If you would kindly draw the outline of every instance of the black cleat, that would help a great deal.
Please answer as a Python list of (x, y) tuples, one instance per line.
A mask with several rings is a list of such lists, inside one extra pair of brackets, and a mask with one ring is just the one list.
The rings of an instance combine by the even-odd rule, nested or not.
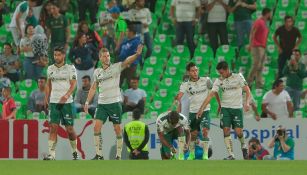
[(96, 154), (94, 158), (90, 159), (93, 160), (104, 160), (104, 157)]
[(79, 156), (77, 152), (73, 152), (72, 154), (73, 160), (79, 160)]
[(51, 155), (50, 154), (48, 155), (47, 156), (42, 159), (44, 160), (55, 160), (55, 158)]
[(226, 160), (235, 160), (235, 158), (234, 157), (230, 155), (231, 156), (229, 156), (223, 159)]
[(244, 160), (248, 160), (249, 156), (248, 153), (248, 149), (246, 148), (242, 148), (242, 151)]
[(116, 155), (115, 160), (121, 160), (121, 157), (117, 156)]

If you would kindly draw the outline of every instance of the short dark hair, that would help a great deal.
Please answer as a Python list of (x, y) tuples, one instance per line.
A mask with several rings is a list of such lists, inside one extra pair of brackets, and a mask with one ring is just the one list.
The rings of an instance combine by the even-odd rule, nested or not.
[(179, 118), (180, 114), (176, 111), (171, 111), (168, 115), (168, 119), (167, 117), (168, 122), (170, 122), (172, 124), (177, 124), (179, 122)]
[(259, 139), (258, 139), (254, 137), (252, 137), (249, 141), (248, 143), (250, 144), (250, 143), (254, 142), (259, 145), (260, 145), (260, 143)]
[(186, 66), (186, 71), (190, 71), (191, 68), (196, 66), (197, 65), (193, 62), (189, 62)]
[(222, 70), (220, 69), (225, 70), (229, 69), (228, 63), (226, 61), (222, 61), (218, 63), (216, 67), (216, 70)]
[(137, 30), (136, 32), (136, 28), (135, 24), (129, 24), (127, 28), (129, 31), (135, 34), (136, 34)]
[(284, 82), (282, 79), (278, 79), (276, 80), (275, 80), (272, 86), (272, 89), (274, 89), (280, 85), (280, 84)]
[(60, 8), (60, 5), (58, 1), (56, 0), (52, 1), (51, 0), (51, 4), (57, 7), (58, 8)]
[(2, 65), (0, 65), (0, 69), (2, 69), (5, 73), (6, 70), (4, 66)]
[(138, 76), (134, 76), (129, 80), (135, 80), (139, 81), (139, 77)]
[(140, 110), (140, 109), (137, 108), (133, 110), (132, 113), (132, 118), (135, 120), (139, 120), (141, 118), (141, 114), (142, 114)]
[(45, 76), (41, 76), (37, 79), (40, 80), (45, 80), (46, 82), (47, 78)]
[(109, 52), (110, 51), (106, 48), (104, 47), (100, 49), (99, 54), (101, 54), (105, 52)]
[(301, 56), (301, 50), (299, 49), (293, 49), (293, 52), (298, 52)]
[(290, 19), (294, 20), (294, 18), (292, 16), (288, 15), (287, 14), (284, 18), (284, 21), (288, 20), (286, 19)]
[(64, 47), (62, 46), (58, 46), (54, 47), (54, 52), (57, 52), (55, 51), (60, 52), (63, 54), (67, 53), (66, 52)]
[(89, 79), (87, 80), (91, 81), (91, 79), (89, 75), (86, 75), (81, 78), (83, 79)]
[(271, 10), (271, 9), (266, 7), (262, 10), (262, 16), (264, 16), (272, 11)]
[(10, 94), (11, 92), (11, 87), (10, 86), (6, 86), (1, 89), (4, 90), (5, 90), (9, 92)]

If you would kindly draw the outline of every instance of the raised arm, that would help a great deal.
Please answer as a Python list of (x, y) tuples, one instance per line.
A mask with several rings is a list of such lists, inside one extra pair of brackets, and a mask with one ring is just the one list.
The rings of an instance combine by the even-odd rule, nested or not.
[(124, 69), (132, 64), (142, 53), (143, 45), (141, 44), (139, 45), (138, 45), (136, 53), (133, 55), (128, 57), (122, 64), (122, 69)]

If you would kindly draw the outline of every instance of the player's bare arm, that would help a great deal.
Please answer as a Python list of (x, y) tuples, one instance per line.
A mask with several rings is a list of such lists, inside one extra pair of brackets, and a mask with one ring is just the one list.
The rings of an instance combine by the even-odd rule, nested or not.
[(244, 104), (244, 110), (245, 112), (249, 111), (250, 107), (251, 96), (250, 89), (247, 85), (242, 88), (243, 90), (244, 92), (245, 90), (246, 96)]
[(216, 92), (212, 91), (208, 94), (208, 95), (206, 99), (205, 99), (196, 115), (197, 118), (200, 118), (201, 117), (204, 110), (210, 102), (213, 97), (213, 95), (214, 97)]
[(138, 46), (136, 53), (133, 55), (128, 57), (122, 64), (122, 69), (124, 69), (132, 64), (142, 53), (143, 45), (141, 44), (139, 45)]
[(87, 99), (84, 106), (84, 110), (87, 114), (88, 112), (89, 104), (90, 100), (91, 102), (93, 98), (96, 92), (96, 91), (98, 84), (96, 81), (94, 81), (89, 91)]
[(68, 91), (66, 92), (64, 96), (62, 96), (59, 103), (63, 104), (66, 103), (66, 102), (69, 98), (73, 92), (76, 86), (77, 81), (75, 80), (70, 80), (70, 87)]

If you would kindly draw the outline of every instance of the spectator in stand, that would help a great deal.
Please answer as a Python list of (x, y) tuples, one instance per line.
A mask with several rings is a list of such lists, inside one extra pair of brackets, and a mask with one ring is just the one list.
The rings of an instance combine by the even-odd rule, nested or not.
[(103, 47), (103, 43), (102, 40), (99, 35), (95, 30), (91, 30), (88, 25), (86, 21), (81, 21), (79, 24), (77, 32), (77, 35), (82, 33), (86, 34), (87, 38), (87, 43), (88, 45), (92, 45), (94, 47), (99, 50)]
[[(85, 105), (88, 94), (91, 87), (91, 80), (90, 76), (87, 75), (82, 77), (82, 88), (78, 89), (75, 96), (74, 101), (77, 112), (77, 113), (82, 112), (84, 112), (84, 105)], [(97, 109), (98, 99), (98, 93), (96, 92), (92, 101), (89, 102), (89, 108), (88, 110), (90, 115), (94, 118), (96, 107)]]
[(267, 150), (261, 145), (259, 140), (256, 138), (251, 138), (249, 141), (248, 146), (249, 144), (249, 160), (263, 160), (265, 156), (268, 156), (269, 154), (268, 150)]
[(146, 0), (145, 2), (145, 6), (153, 13), (155, 13), (155, 7), (157, 0)]
[(286, 78), (287, 76), (286, 86), (286, 90), (289, 94), (293, 102), (294, 107), (294, 111), (296, 111), (300, 109), (300, 99), (302, 94), (303, 84), (303, 79), (307, 77), (307, 74), (305, 65), (300, 61), (301, 57), (301, 51), (297, 49), (295, 49), (294, 51), (293, 49), (292, 57), (289, 62), (288, 65), (285, 66), (283, 70), (283, 74)]
[(114, 54), (115, 52), (116, 43), (115, 42), (115, 30), (114, 21), (112, 17), (110, 12), (109, 11), (112, 7), (116, 6), (116, 0), (108, 0), (107, 6), (108, 8), (108, 10), (104, 12), (100, 19), (101, 23), (99, 24), (106, 29), (105, 30), (102, 39), (103, 39), (103, 43), (105, 47), (109, 50), (111, 54)]
[(124, 93), (124, 112), (131, 111), (132, 111), (135, 109), (139, 109), (142, 114), (144, 113), (144, 109), (146, 100), (146, 92), (142, 89), (138, 88), (139, 83), (139, 79), (137, 77), (133, 77), (130, 81), (130, 89), (127, 89)]
[(46, 23), (47, 19), (50, 19), (52, 15), (51, 9), (52, 3), (50, 1), (46, 1), (48, 2), (45, 2), (43, 6), (40, 14), (39, 21), (40, 25), (44, 28), (45, 32), (47, 30)]
[(194, 55), (195, 46), (194, 41), (194, 36), (195, 26), (197, 25), (200, 18), (200, 1), (198, 0), (172, 0), (172, 2), (170, 12), (170, 17), (172, 18), (173, 22), (176, 27), (176, 44), (179, 45), (183, 45), (184, 43), (184, 38), (186, 35), (186, 39), (190, 54), (191, 59)]
[(121, 5), (124, 11), (128, 11), (130, 9), (134, 7), (135, 3), (136, 0), (121, 0)]
[[(119, 59), (119, 61), (123, 61), (127, 59), (130, 56), (135, 54), (137, 50), (138, 45), (142, 44), (141, 43), (141, 39), (140, 36), (136, 35), (136, 29), (134, 25), (129, 25), (127, 31), (127, 39), (123, 41), (123, 42), (120, 47), (120, 53), (118, 57)], [(120, 81), (120, 86), (122, 86), (124, 82), (125, 79), (128, 84), (130, 82), (131, 78), (135, 76), (137, 67), (140, 62), (141, 60), (142, 62), (142, 56), (140, 55), (130, 66), (126, 68), (121, 72)]]
[(20, 46), (19, 45), (21, 39), (24, 35), (25, 21), (28, 14), (30, 8), (35, 6), (36, 5), (36, 1), (34, 0), (27, 0), (27, 1), (20, 2), (16, 8), (12, 18), (9, 26), (13, 36), (14, 42), (16, 46)]
[(20, 69), (21, 65), (18, 56), (14, 54), (12, 47), (10, 43), (4, 43), (3, 48), (3, 52), (0, 56), (0, 65), (3, 65), (6, 71), (6, 77), (8, 77), (14, 83), (20, 80)]
[(227, 24), (227, 13), (229, 0), (208, 0), (207, 8), (208, 12), (208, 33), (210, 45), (213, 50), (215, 55), (218, 46), (219, 48), (219, 43), (222, 45), (228, 45), (228, 41)]
[(251, 16), (253, 12), (255, 12), (257, 7), (256, 2), (256, 0), (230, 0), (230, 4), (229, 2), (230, 7), (229, 12), (233, 13), (234, 15), (234, 25), (237, 36), (237, 45), (239, 49), (243, 47), (245, 43), (243, 42), (249, 39), (250, 33), (252, 26), (253, 21)]
[(38, 66), (44, 67), (48, 65), (48, 42), (47, 37), (44, 32), (44, 30), (42, 26), (39, 25), (35, 27), (35, 31), (33, 36), (31, 40), (31, 47), (33, 48), (33, 52), (35, 61)]
[(284, 20), (285, 24), (284, 25), (279, 27), (275, 32), (273, 39), (278, 49), (279, 54), (278, 63), (278, 78), (280, 78), (283, 76), (282, 71), (288, 60), (290, 60), (292, 53), (293, 49), (298, 49), (300, 44), (302, 40), (302, 37), (300, 31), (294, 25), (294, 20), (292, 16), (285, 16)]
[(10, 11), (10, 10), (6, 3), (6, 0), (1, 0), (0, 3), (0, 27), (4, 24), (3, 17), (3, 15), (9, 13)]
[(2, 119), (7, 120), (12, 119), (16, 119), (16, 115), (17, 111), (15, 102), (13, 98), (11, 96), (11, 88), (9, 87), (4, 87), (2, 90), (2, 95), (4, 99), (2, 109)]
[(87, 20), (86, 19), (86, 14), (87, 10), (89, 12), (91, 24), (95, 24), (97, 21), (96, 15), (98, 11), (99, 4), (101, 3), (101, 0), (78, 0), (79, 14), (79, 22)]
[(35, 90), (31, 92), (28, 102), (27, 107), (27, 115), (29, 115), (35, 112), (40, 113), (48, 114), (48, 109), (46, 105), (45, 104), (45, 98), (46, 80), (47, 80), (46, 77), (39, 77), (37, 83), (38, 81), (38, 89)]
[[(0, 92), (2, 92), (2, 90), (4, 87), (9, 87), (10, 85), (10, 81), (7, 77), (3, 76), (5, 75), (5, 70), (4, 66), (0, 65)], [(2, 96), (2, 93), (0, 95), (0, 102), (1, 104), (3, 100), (4, 100)]]
[(130, 10), (129, 11), (130, 17), (130, 21), (140, 22), (139, 23), (141, 24), (136, 24), (137, 26), (137, 33), (139, 33), (141, 34), (145, 45), (147, 49), (146, 52), (144, 59), (145, 57), (145, 59), (151, 56), (152, 50), (152, 41), (149, 30), (149, 26), (152, 22), (151, 13), (148, 8), (144, 8), (145, 2), (145, 0), (136, 0), (136, 4), (134, 8)]
[(109, 8), (109, 13), (111, 13), (111, 15), (114, 21), (115, 21), (114, 25), (115, 35), (115, 43), (116, 47), (115, 48), (115, 52), (119, 52), (120, 46), (122, 43), (124, 39), (126, 30), (127, 30), (127, 24), (123, 17), (123, 16), (120, 15), (120, 11), (119, 7), (115, 6), (110, 9)]
[(269, 91), (264, 95), (262, 105), (262, 112), (269, 116), (274, 120), (280, 119), (291, 118), (293, 117), (293, 105), (291, 101), (291, 99), (287, 91), (284, 90), (284, 84), (283, 80), (279, 79), (273, 83), (273, 85), (272, 90)]
[(53, 64), (53, 51), (55, 47), (63, 47), (68, 50), (70, 38), (70, 29), (68, 21), (66, 17), (60, 13), (60, 6), (56, 3), (52, 3), (51, 8), (51, 14), (52, 14), (51, 18), (47, 19), (46, 24), (47, 28), (46, 35), (47, 33), (47, 38), (51, 40), (50, 45), (50, 53), (49, 58), (50, 56), (50, 60)]
[(208, 33), (208, 9), (207, 11), (208, 0), (200, 0), (201, 5), (200, 16), (200, 25), (199, 34), (203, 34), (201, 35)]
[(83, 88), (82, 87), (82, 78), (86, 75), (90, 76), (92, 80), (94, 70), (94, 66), (96, 65), (98, 58), (98, 51), (93, 45), (87, 44), (87, 38), (86, 34), (82, 33), (76, 36), (74, 43), (71, 49), (69, 54), (69, 58), (74, 65), (77, 71), (77, 89)]
[(265, 24), (272, 19), (272, 14), (271, 9), (265, 7), (262, 11), (262, 16), (254, 22), (250, 35), (250, 41), (249, 48), (248, 48), (251, 52), (253, 60), (252, 68), (250, 71), (247, 81), (250, 87), (254, 80), (256, 80), (256, 88), (262, 89), (263, 85), (264, 81), (263, 83), (262, 75), (261, 75), (264, 63), (266, 58), (266, 54), (265, 54), (268, 35), (269, 31), (268, 26)]
[(28, 24), (25, 29), (25, 37), (22, 38), (20, 44), (20, 52), (23, 53), (24, 53), (25, 58), (23, 63), (23, 67), (25, 72), (25, 77), (26, 79), (30, 79), (37, 80), (41, 75), (43, 68), (37, 64), (37, 63), (34, 56), (32, 45), (32, 37), (34, 34), (34, 29), (33, 25), (29, 24)]
[(31, 9), (30, 7), (28, 14), (28, 16), (26, 18), (26, 22), (29, 26), (29, 24), (33, 26), (34, 27), (36, 27), (39, 23), (38, 19), (34, 16), (33, 11), (32, 7)]

